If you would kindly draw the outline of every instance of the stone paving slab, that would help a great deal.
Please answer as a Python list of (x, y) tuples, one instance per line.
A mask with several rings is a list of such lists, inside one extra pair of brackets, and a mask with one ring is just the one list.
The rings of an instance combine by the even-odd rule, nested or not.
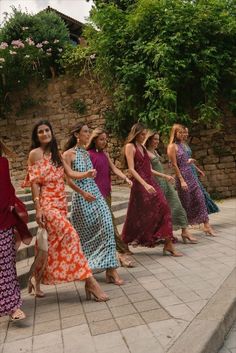
[[(17, 323), (9, 322), (7, 317), (0, 318), (0, 353), (30, 353), (73, 353), (111, 353), (165, 353), (180, 341), (191, 325), (196, 325), (194, 335), (198, 335), (196, 329), (211, 332), (220, 312), (220, 309), (214, 313), (215, 317), (208, 317), (206, 326), (201, 325), (204, 321), (201, 315), (209, 303), (217, 302), (224, 303), (226, 307), (234, 297), (235, 293), (233, 287), (229, 285), (225, 289), (226, 295), (218, 293), (224, 286), (225, 281), (236, 266), (236, 234), (235, 229), (236, 207), (236, 199), (229, 199), (219, 204), (222, 212), (211, 216), (211, 222), (218, 232), (218, 236), (214, 238), (206, 237), (199, 228), (191, 229), (192, 233), (199, 239), (199, 243), (194, 245), (178, 243), (177, 248), (183, 252), (184, 256), (180, 258), (176, 258), (169, 256), (162, 256), (162, 246), (153, 249), (139, 248), (133, 249), (136, 267), (130, 269), (120, 268), (119, 271), (125, 281), (124, 285), (120, 287), (105, 283), (104, 272), (95, 276), (110, 297), (110, 301), (103, 303), (97, 303), (93, 301), (86, 301), (83, 283), (76, 282), (53, 286), (43, 286), (46, 298), (35, 298), (29, 295), (26, 290), (21, 291), (24, 301), (23, 308), (27, 315), (27, 319)], [(188, 352), (192, 352), (190, 336)], [(201, 322), (198, 327), (196, 319)]]

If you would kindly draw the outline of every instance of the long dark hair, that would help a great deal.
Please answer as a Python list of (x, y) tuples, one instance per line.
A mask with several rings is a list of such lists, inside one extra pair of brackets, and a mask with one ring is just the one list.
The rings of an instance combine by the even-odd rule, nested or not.
[(32, 132), (31, 141), (31, 145), (30, 150), (37, 148), (41, 146), (40, 142), (38, 138), (38, 130), (39, 126), (44, 125), (48, 126), (51, 132), (52, 138), (48, 145), (51, 153), (51, 159), (53, 164), (57, 167), (63, 166), (62, 165), (62, 163), (61, 158), (56, 139), (54, 135), (52, 127), (49, 121), (47, 120), (41, 120), (37, 122), (33, 128)]
[(80, 122), (78, 123), (72, 127), (69, 133), (69, 138), (65, 144), (63, 151), (66, 151), (76, 146), (77, 142), (77, 137), (76, 139), (75, 133), (79, 133), (83, 126), (88, 125), (83, 122)]

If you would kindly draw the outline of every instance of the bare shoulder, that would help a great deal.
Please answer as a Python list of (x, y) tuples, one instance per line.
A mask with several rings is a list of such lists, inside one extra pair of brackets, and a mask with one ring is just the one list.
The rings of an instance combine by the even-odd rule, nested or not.
[(38, 147), (39, 148), (36, 148), (30, 151), (28, 161), (30, 166), (31, 165), (35, 163), (43, 158), (43, 153), (42, 149)]
[(74, 149), (75, 148), (72, 148), (64, 152), (62, 156), (63, 156), (64, 159), (69, 160), (70, 160), (70, 161), (75, 159), (76, 153)]
[(172, 144), (169, 144), (167, 150), (169, 151), (167, 152), (172, 152), (177, 151), (178, 148), (176, 144), (174, 143), (170, 143)]
[(128, 152), (134, 152), (135, 151), (135, 147), (133, 143), (127, 143), (125, 146), (125, 151)]

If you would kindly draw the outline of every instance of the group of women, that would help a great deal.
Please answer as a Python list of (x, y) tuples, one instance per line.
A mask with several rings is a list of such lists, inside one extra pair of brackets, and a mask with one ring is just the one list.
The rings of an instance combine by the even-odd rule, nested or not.
[[(188, 225), (203, 223), (206, 234), (214, 236), (214, 232), (209, 223), (208, 213), (219, 211), (198, 178), (195, 162), (191, 157), (191, 151), (186, 142), (188, 135), (187, 129), (177, 123), (172, 128), (168, 150), (168, 154), (171, 165), (175, 172), (175, 178), (164, 173), (160, 156), (157, 151), (160, 136), (154, 131), (147, 131), (139, 122), (133, 126), (125, 143), (123, 157), (131, 178), (129, 178), (114, 165), (106, 150), (107, 140), (106, 132), (100, 128), (95, 129), (90, 136), (89, 126), (80, 122), (72, 129), (62, 155), (59, 151), (57, 143), (51, 124), (46, 120), (41, 120), (33, 128), (31, 149), (28, 160), (28, 171), (24, 186), (30, 185), (36, 212), (36, 218), (41, 234), (46, 233), (47, 247), (42, 249), (38, 238), (35, 249), (35, 260), (31, 268), (29, 282), (29, 292), (33, 292), (38, 297), (44, 296), (39, 284), (53, 284), (81, 280), (85, 281), (85, 289), (87, 300), (93, 296), (96, 301), (106, 301), (110, 298), (101, 288), (93, 274), (104, 270), (106, 282), (121, 286), (124, 282), (118, 273), (119, 259), (122, 266), (133, 267), (129, 245), (152, 247), (164, 243), (163, 252), (178, 257), (183, 255), (173, 247), (176, 239), (173, 235), (173, 230), (181, 229), (183, 242), (197, 243), (197, 239), (190, 234)], [(10, 180), (8, 162), (1, 154), (10, 152), (1, 141), (0, 146), (0, 192), (4, 199), (0, 206), (0, 303), (0, 316), (9, 315), (13, 321), (22, 319), (26, 316), (20, 308), (21, 304), (19, 285), (17, 281), (15, 265), (15, 245), (14, 230), (19, 232), (21, 240), (28, 244), (31, 239), (27, 226), (26, 211), (22, 203), (20, 212), (17, 205), (15, 193)], [(111, 208), (111, 171), (126, 182), (131, 189), (127, 214), (122, 234), (118, 234)], [(70, 222), (67, 217), (67, 196), (65, 190), (65, 179), (73, 191)]]

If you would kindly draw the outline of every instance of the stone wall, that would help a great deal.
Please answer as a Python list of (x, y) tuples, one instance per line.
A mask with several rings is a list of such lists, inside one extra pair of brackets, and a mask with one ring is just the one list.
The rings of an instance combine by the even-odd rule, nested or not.
[[(27, 157), (30, 145), (30, 139), (32, 128), (35, 122), (42, 118), (48, 119), (52, 123), (60, 148), (64, 145), (67, 137), (68, 129), (79, 121), (84, 121), (92, 128), (104, 125), (104, 113), (111, 106), (111, 101), (103, 91), (98, 82), (91, 78), (83, 77), (73, 80), (69, 77), (64, 76), (50, 81), (47, 86), (43, 86), (37, 87), (33, 86), (26, 92), (18, 94), (10, 98), (13, 102), (13, 109), (6, 119), (0, 119), (0, 135), (4, 140), (17, 154), (17, 158), (11, 161), (11, 172), (13, 181), (16, 185), (20, 183), (25, 175)], [(236, 171), (235, 167), (236, 149), (236, 119), (226, 113), (224, 125), (220, 131), (215, 129), (196, 128), (190, 131), (191, 138), (190, 144), (193, 151), (193, 158), (197, 159), (199, 165), (206, 173), (206, 177), (201, 180), (212, 195), (216, 197), (225, 197), (236, 196)], [(120, 154), (122, 146), (122, 141), (118, 141), (114, 136), (110, 136), (108, 149), (111, 156), (117, 166), (120, 167)], [(77, 101), (85, 103), (86, 110), (83, 114), (76, 112), (73, 106)], [(119, 180), (113, 177), (113, 183), (119, 183)]]

